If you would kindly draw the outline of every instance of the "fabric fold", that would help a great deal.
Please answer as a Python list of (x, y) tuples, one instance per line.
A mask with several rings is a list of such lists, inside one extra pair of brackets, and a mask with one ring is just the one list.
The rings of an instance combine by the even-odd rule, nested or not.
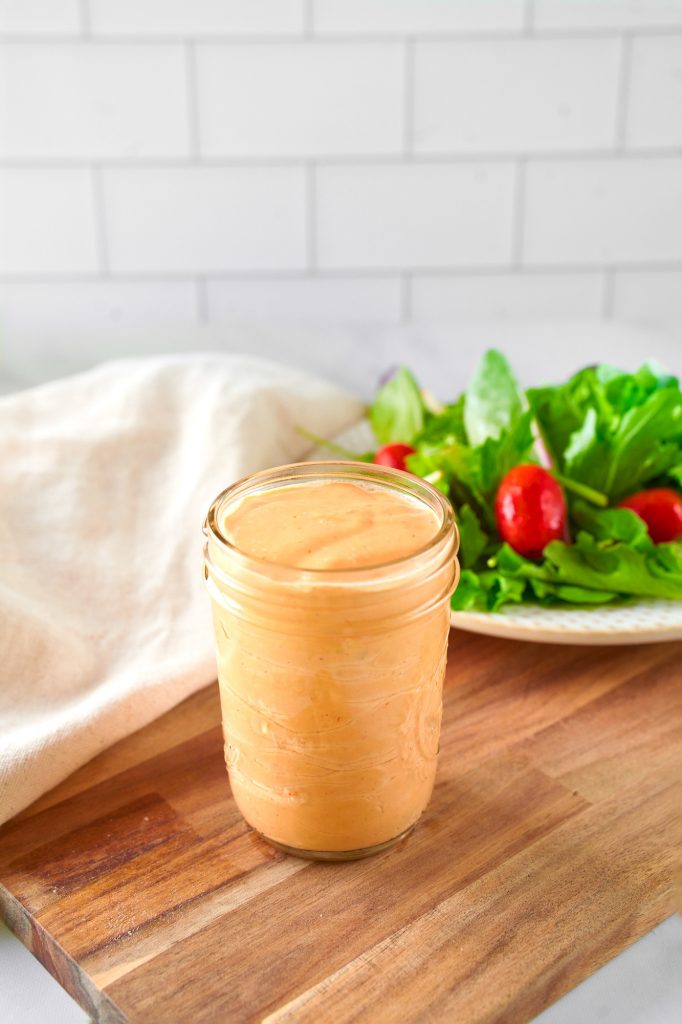
[(327, 437), (347, 428), (362, 415), (362, 403), (331, 384), (301, 372), (245, 356), (207, 354), (122, 361), (0, 400), (0, 822), (7, 820), (106, 747), (160, 715), (215, 678), (209, 602), (202, 585), (200, 528), (211, 499), (222, 489), (249, 472), (302, 459), (310, 446), (296, 426)]

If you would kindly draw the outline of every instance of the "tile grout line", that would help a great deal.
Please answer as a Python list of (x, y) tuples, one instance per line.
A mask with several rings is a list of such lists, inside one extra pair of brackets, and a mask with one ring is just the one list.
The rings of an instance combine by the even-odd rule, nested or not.
[[(526, 163), (566, 163), (608, 161), (614, 162), (638, 160), (670, 162), (682, 159), (682, 146), (630, 147), (616, 152), (612, 146), (589, 150), (487, 151), (483, 150), (434, 153), (413, 153), (407, 155), (412, 163), (424, 167), (448, 165), (458, 167), (474, 164), (512, 164), (523, 159)], [(262, 156), (207, 156), (201, 159), (201, 166), (225, 169), (251, 167), (288, 168), (304, 164), (312, 159), (317, 166), (348, 167), (399, 167), (406, 159), (406, 153), (397, 151), (389, 154), (322, 154), (312, 157), (308, 154)], [(192, 156), (151, 156), (137, 159), (125, 157), (103, 157), (99, 162), (105, 167), (135, 170), (151, 170), (172, 168), (190, 168), (196, 165)], [(71, 168), (81, 169), (89, 166), (88, 157), (4, 157), (0, 156), (0, 168), (34, 168), (38, 169)]]
[(89, 4), (89, 0), (79, 0), (79, 11), (80, 31), (81, 37), (88, 38), (92, 35), (91, 28), (91, 22)]
[[(301, 30), (295, 32), (263, 33), (188, 32), (181, 35), (147, 32), (91, 32), (92, 41), (104, 44), (179, 46), (184, 41), (222, 45), (268, 45), (273, 43), (292, 44), (304, 38)], [(483, 30), (428, 32), (361, 32), (327, 33), (313, 32), (309, 38), (312, 43), (324, 45), (329, 43), (372, 45), (387, 43), (401, 44), (409, 37), (427, 43), (452, 43), (520, 41), (526, 37), (525, 28), (517, 29), (487, 31)], [(533, 28), (532, 39), (547, 40), (620, 38), (625, 30), (617, 26), (565, 29)], [(84, 38), (83, 31), (76, 30), (70, 33), (50, 32), (0, 32), (0, 44), (53, 43), (73, 42)], [(641, 37), (678, 37), (682, 35), (682, 25), (678, 23), (658, 26), (639, 26), (630, 31)], [(81, 0), (82, 6), (86, 7), (85, 0)]]
[(513, 270), (517, 271), (521, 269), (523, 265), (526, 197), (526, 161), (524, 157), (517, 161), (515, 171), (514, 194), (513, 208), (511, 266)]
[(414, 155), (415, 89), (415, 68), (416, 48), (415, 39), (406, 39), (404, 47), (404, 53), (403, 124), (403, 159), (411, 160)]
[[(322, 279), (376, 280), (380, 278), (399, 280), (407, 272), (411, 278), (435, 277), (440, 279), (463, 278), (485, 278), (491, 276), (525, 274), (550, 278), (565, 275), (587, 276), (600, 275), (606, 272), (647, 274), (670, 273), (682, 273), (682, 261), (678, 260), (650, 261), (631, 261), (616, 265), (601, 263), (560, 263), (546, 264), (527, 262), (521, 267), (515, 267), (508, 262), (485, 265), (464, 264), (448, 266), (426, 265), (410, 268), (409, 272), (399, 267), (353, 267), (315, 268), (314, 275)], [(215, 268), (182, 271), (170, 271), (163, 269), (153, 271), (107, 270), (107, 279), (112, 283), (192, 283), (200, 277), (207, 281), (226, 281), (235, 282), (252, 280), (265, 281), (300, 280), (310, 275), (308, 268), (293, 270), (289, 268), (226, 270)], [(86, 272), (44, 272), (16, 273), (0, 272), (0, 284), (48, 284), (91, 283), (97, 280), (97, 271)]]
[(312, 39), (315, 35), (314, 18), (314, 13), (313, 0), (303, 0), (303, 16), (302, 33), (303, 39), (308, 40)]
[(185, 86), (187, 106), (187, 124), (189, 155), (191, 159), (196, 161), (200, 155), (199, 107), (198, 102), (198, 88), (196, 58), (196, 44), (190, 40), (184, 43), (185, 55)]
[(620, 46), (620, 63), (618, 79), (616, 113), (614, 140), (614, 148), (617, 153), (621, 153), (626, 147), (627, 124), (630, 90), (630, 80), (632, 69), (632, 35), (622, 35)]
[(95, 235), (98, 270), (98, 277), (103, 278), (110, 278), (106, 216), (105, 209), (102, 169), (100, 163), (92, 163), (91, 168), (91, 176), (95, 229)]
[(615, 275), (613, 268), (606, 266), (604, 269), (604, 275), (602, 301), (602, 320), (613, 320), (614, 305)]
[(312, 162), (308, 162), (305, 168), (305, 220), (306, 242), (306, 269), (309, 274), (317, 275), (317, 212), (316, 208), (317, 200), (317, 176), (316, 165)]
[(535, 25), (535, 5), (534, 0), (525, 0), (523, 15), (523, 29), (524, 35), (529, 37), (534, 35)]

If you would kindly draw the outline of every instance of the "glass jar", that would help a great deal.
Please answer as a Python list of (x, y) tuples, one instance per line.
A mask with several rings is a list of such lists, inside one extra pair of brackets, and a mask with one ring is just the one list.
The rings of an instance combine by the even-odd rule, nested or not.
[[(234, 799), (247, 822), (271, 844), (297, 855), (315, 859), (344, 860), (367, 856), (397, 842), (415, 825), (430, 799), (435, 775), (450, 617), (450, 597), (458, 580), (458, 537), (450, 503), (427, 482), (399, 471), (365, 463), (315, 462), (281, 467), (250, 476), (224, 491), (212, 503), (205, 524), (205, 577), (212, 600), (227, 767)], [(434, 534), (428, 545), (387, 564), (352, 569), (297, 569), (248, 556), (229, 541), (223, 526), (226, 515), (245, 499), (278, 488), (343, 480), (390, 490), (394, 495), (422, 503), (434, 514)]]

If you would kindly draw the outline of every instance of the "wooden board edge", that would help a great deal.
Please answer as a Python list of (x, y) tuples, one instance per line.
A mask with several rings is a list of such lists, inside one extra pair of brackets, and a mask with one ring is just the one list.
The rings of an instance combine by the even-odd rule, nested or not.
[(129, 1024), (129, 1018), (105, 993), (98, 988), (90, 977), (44, 928), (30, 916), (25, 907), (0, 882), (0, 915), (13, 933), (59, 984), (97, 1024)]

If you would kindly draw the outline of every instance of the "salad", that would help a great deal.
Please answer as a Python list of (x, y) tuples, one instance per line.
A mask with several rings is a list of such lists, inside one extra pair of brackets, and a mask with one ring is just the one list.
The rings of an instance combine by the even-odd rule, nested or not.
[(506, 357), (493, 349), (485, 354), (466, 390), (453, 401), (442, 405), (420, 387), (408, 369), (401, 367), (380, 387), (369, 409), (369, 419), (380, 448), (359, 455), (331, 445), (341, 454), (407, 470), (429, 481), (450, 497), (460, 529), (461, 580), (452, 600), (453, 609), (495, 612), (509, 603), (532, 602), (547, 606), (607, 604), (637, 598), (682, 599), (682, 394), (677, 380), (651, 361), (632, 374), (607, 365), (587, 366), (564, 383), (521, 391)]

